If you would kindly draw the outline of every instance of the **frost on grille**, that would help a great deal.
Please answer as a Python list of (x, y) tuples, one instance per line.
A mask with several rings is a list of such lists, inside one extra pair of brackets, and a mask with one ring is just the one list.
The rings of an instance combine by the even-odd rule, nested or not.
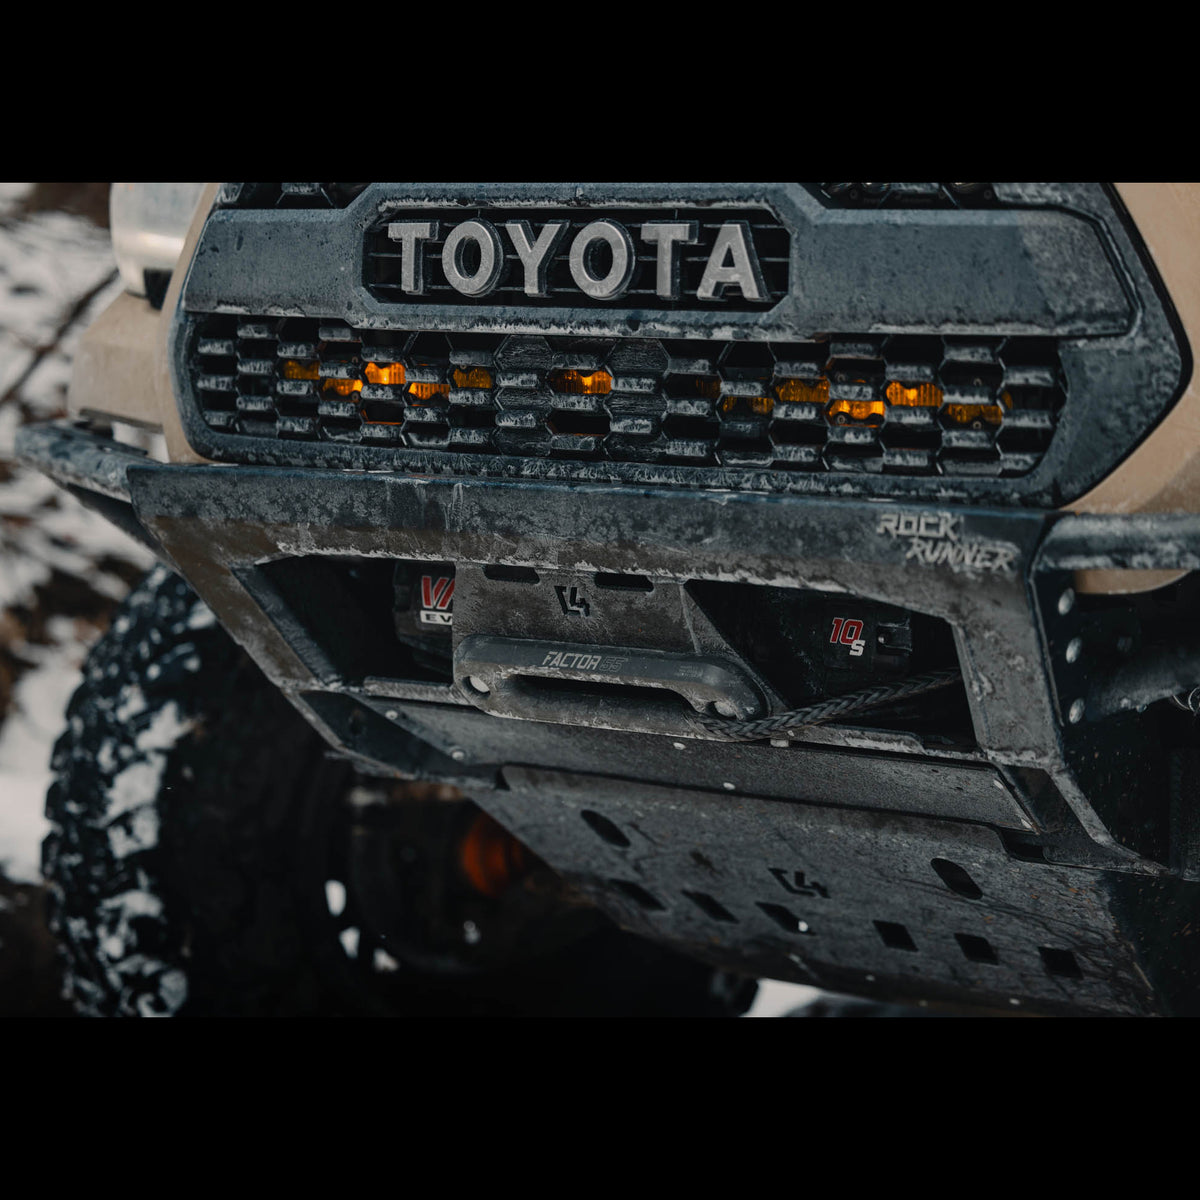
[(389, 450), (445, 451), (505, 457), (693, 466), (752, 471), (879, 473), (912, 476), (1020, 476), (1034, 468), (1049, 445), (1066, 391), (1054, 339), (1030, 337), (837, 336), (806, 342), (597, 338), (372, 330), (311, 318), (254, 318), (212, 315), (190, 319), (187, 359), (194, 397), (209, 429), (243, 438), (311, 443), (338, 442)]

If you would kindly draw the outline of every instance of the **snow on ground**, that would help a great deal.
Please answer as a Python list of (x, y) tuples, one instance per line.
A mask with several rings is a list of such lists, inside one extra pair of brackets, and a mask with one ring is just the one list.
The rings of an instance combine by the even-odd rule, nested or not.
[(25, 422), (64, 415), (72, 358), (83, 329), (120, 292), (107, 231), (76, 215), (59, 211), (23, 213), (21, 205), (33, 185), (0, 183), (0, 870), (13, 882), (38, 882), (39, 844), (47, 828), (42, 814), (52, 745), (64, 725), (64, 713), (89, 646), (103, 630), (109, 609), (126, 594), (130, 581), (152, 564), (147, 551), (44, 477), (12, 460), (15, 431)]
[[(33, 376), (20, 389), (19, 402), (48, 416), (62, 408), (74, 344), (93, 315), (121, 291), (107, 233), (82, 218), (66, 212), (42, 212), (16, 217), (14, 197), (0, 197), (0, 395), (4, 398), (41, 355)], [(102, 289), (68, 330), (63, 352), (47, 351), (58, 344), (60, 331), (80, 301), (98, 288)]]
[(0, 729), (0, 873), (13, 882), (40, 883), (40, 844), (49, 829), (42, 812), (50, 778), (49, 762), (52, 745), (65, 726), (65, 708), (79, 681), (79, 671), (87, 647), (76, 641), (48, 648), (40, 664), (22, 678), (14, 690), (13, 707)]

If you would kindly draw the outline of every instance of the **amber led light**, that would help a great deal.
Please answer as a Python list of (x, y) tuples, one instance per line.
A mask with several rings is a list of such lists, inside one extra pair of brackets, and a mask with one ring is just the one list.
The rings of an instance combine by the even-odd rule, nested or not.
[(408, 394), (419, 400), (429, 400), (436, 396), (444, 396), (448, 394), (449, 385), (444, 383), (427, 383), (415, 382), (409, 385)]
[(610, 393), (612, 386), (612, 376), (608, 371), (601, 370), (586, 374), (573, 370), (562, 370), (550, 373), (548, 380), (552, 389), (557, 392), (571, 394), (604, 395)]
[(863, 401), (837, 400), (830, 406), (829, 415), (837, 424), (844, 424), (851, 420), (856, 421), (868, 421), (876, 417), (881, 418), (885, 415), (885, 407), (883, 401)]
[(284, 379), (293, 380), (317, 380), (319, 376), (319, 363), (308, 363), (290, 359), (284, 361), (282, 365), (282, 375)]
[(815, 382), (787, 378), (779, 381), (775, 388), (776, 395), (780, 401), (787, 403), (815, 403), (823, 406), (827, 403), (829, 394), (829, 380), (823, 378)]
[(324, 380), (321, 391), (331, 391), (340, 396), (349, 396), (362, 390), (363, 384), (361, 380), (353, 379), (337, 379), (332, 378)]
[(367, 382), (376, 385), (387, 385), (392, 386), (403, 385), (406, 381), (405, 369), (402, 363), (384, 364), (377, 364), (373, 362), (367, 362), (364, 372)]
[(943, 411), (949, 421), (961, 425), (971, 425), (977, 428), (985, 422), (996, 426), (1002, 422), (1005, 409), (1013, 408), (1011, 393), (1004, 391), (1000, 395), (1001, 404), (948, 404)]
[(893, 382), (888, 385), (885, 394), (889, 402), (894, 406), (909, 407), (940, 407), (943, 399), (942, 389), (931, 383), (922, 383), (910, 386), (897, 382)]
[(1003, 416), (1003, 409), (998, 405), (958, 404), (949, 404), (944, 411), (948, 420), (960, 425), (977, 425), (982, 422), (993, 424), (1001, 423)]
[(456, 368), (451, 374), (456, 388), (490, 388), (492, 384), (492, 376), (487, 370), (477, 367), (468, 369)]
[(740, 399), (744, 399), (751, 411), (757, 415), (770, 415), (773, 410), (774, 401), (771, 397), (763, 396), (756, 396), (740, 398), (735, 396), (727, 396), (721, 400), (719, 408), (721, 412), (726, 414), (733, 410)]

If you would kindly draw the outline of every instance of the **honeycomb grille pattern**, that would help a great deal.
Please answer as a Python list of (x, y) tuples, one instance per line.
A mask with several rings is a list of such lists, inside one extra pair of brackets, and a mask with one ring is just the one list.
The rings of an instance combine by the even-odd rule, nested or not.
[(885, 473), (912, 476), (1018, 476), (1034, 468), (1047, 448), (1066, 395), (1054, 341), (1040, 338), (849, 337), (807, 342), (606, 339), (360, 330), (330, 320), (207, 315), (191, 319), (187, 357), (194, 397), (210, 430), (247, 438), (529, 458), (621, 462), (795, 472)]
[(924, 182), (881, 183), (837, 182), (820, 184), (820, 193), (839, 206), (864, 208), (901, 207), (975, 208), (995, 206), (998, 201), (992, 184), (979, 182), (946, 183)]

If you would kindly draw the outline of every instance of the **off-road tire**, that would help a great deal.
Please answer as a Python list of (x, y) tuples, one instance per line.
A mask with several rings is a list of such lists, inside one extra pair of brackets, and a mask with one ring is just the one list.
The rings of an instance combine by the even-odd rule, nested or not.
[(42, 869), (51, 888), (51, 923), (65, 955), (65, 984), (79, 1011), (87, 1015), (737, 1015), (749, 1006), (756, 987), (606, 925), (549, 953), (478, 975), (443, 975), (404, 967), (378, 979), (348, 955), (322, 891), (321, 857), (333, 836), (336, 813), (354, 780), (350, 767), (330, 757), (323, 742), (259, 671), (180, 578), (157, 567), (130, 596), (91, 654), (67, 713), (68, 727), (54, 748)]

